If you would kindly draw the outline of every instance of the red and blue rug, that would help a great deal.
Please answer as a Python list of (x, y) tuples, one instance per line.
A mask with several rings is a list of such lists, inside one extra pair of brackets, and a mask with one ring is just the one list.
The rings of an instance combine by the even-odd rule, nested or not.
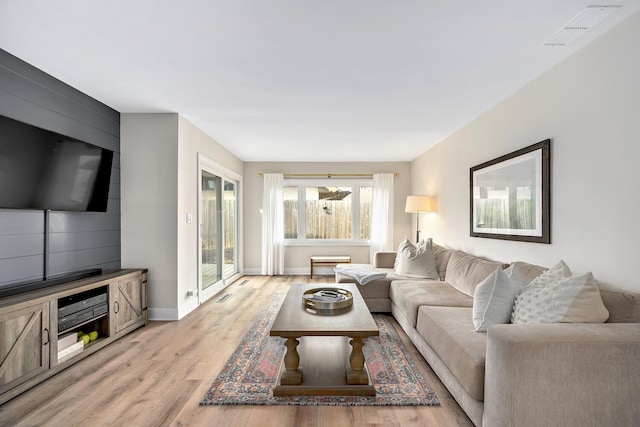
[(364, 351), (370, 375), (376, 390), (376, 397), (360, 396), (320, 396), (274, 397), (272, 391), (276, 384), (285, 350), (282, 337), (269, 337), (269, 330), (282, 301), (282, 296), (273, 298), (258, 316), (201, 401), (200, 405), (270, 405), (383, 406), (438, 406), (439, 401), (416, 366), (393, 326), (389, 317), (381, 314), (373, 314), (380, 331), (380, 336), (365, 339)]

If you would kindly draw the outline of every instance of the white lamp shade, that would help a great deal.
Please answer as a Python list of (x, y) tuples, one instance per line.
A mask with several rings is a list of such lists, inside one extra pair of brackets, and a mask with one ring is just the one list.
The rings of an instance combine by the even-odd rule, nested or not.
[(414, 195), (412, 196), (407, 196), (405, 210), (406, 213), (429, 212), (435, 212), (435, 197), (426, 195)]

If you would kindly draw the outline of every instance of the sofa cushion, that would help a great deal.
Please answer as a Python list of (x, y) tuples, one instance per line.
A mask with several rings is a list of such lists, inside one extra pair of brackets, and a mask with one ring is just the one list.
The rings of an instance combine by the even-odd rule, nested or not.
[(511, 266), (506, 271), (499, 267), (476, 287), (473, 300), (473, 323), (477, 332), (485, 332), (489, 326), (497, 324), (505, 324), (510, 323), (511, 316), (517, 295), (524, 289), (524, 281), (520, 276), (518, 271)]
[(616, 288), (606, 284), (598, 283), (603, 304), (609, 312), (609, 316), (608, 323), (640, 323), (640, 294)]
[(400, 245), (396, 259), (395, 273), (399, 275), (414, 278), (421, 278), (437, 280), (438, 276), (434, 254), (432, 248), (432, 241), (430, 238), (426, 240), (420, 241), (416, 246), (405, 237)]
[(511, 264), (513, 271), (517, 272), (523, 280), (525, 284), (529, 284), (540, 275), (546, 271), (547, 271), (547, 268), (540, 266), (520, 261), (516, 261)]
[(377, 268), (387, 268), (394, 269), (395, 262), (397, 254), (397, 252), (393, 251), (381, 251), (374, 254), (373, 266)]
[(444, 280), (446, 275), (446, 268), (452, 253), (455, 251), (444, 247), (437, 244), (433, 243), (432, 248), (435, 256), (436, 266), (440, 280)]
[(452, 287), (447, 282), (435, 281), (395, 280), (391, 283), (390, 292), (390, 297), (393, 302), (410, 322), (412, 327), (416, 327), (418, 312), (419, 307), (424, 305), (435, 306), (472, 307), (473, 303), (473, 299)]
[(474, 399), (484, 401), (484, 385), (487, 339), (486, 334), (479, 334), (474, 331), (471, 308), (422, 306), (419, 310), (416, 329), (460, 383), (467, 393)]
[(462, 251), (454, 251), (451, 255), (446, 270), (445, 281), (460, 291), (470, 296), (474, 296), (475, 287), (498, 267), (503, 268), (507, 268), (506, 264), (499, 262), (486, 260), (466, 253)]
[(373, 298), (380, 298), (389, 299), (390, 285), (391, 279), (387, 278), (379, 279), (366, 285), (357, 287), (361, 295), (365, 300)]

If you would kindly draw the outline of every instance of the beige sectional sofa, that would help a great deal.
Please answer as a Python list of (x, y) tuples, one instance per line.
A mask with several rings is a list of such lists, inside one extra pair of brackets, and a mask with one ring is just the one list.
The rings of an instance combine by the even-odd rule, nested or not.
[[(371, 311), (391, 313), (450, 392), (476, 426), (640, 426), (640, 294), (600, 285), (600, 295), (609, 315), (608, 323), (504, 324), (490, 326), (487, 332), (475, 332), (472, 318), (473, 296), (476, 286), (499, 267), (504, 269), (508, 264), (485, 259), (433, 244), (433, 250), (440, 280), (410, 279), (395, 274), (393, 268), (396, 252), (377, 253), (371, 268), (388, 273), (386, 277), (359, 288)], [(515, 262), (514, 267), (527, 284), (547, 269), (523, 262)], [(353, 282), (352, 278), (336, 271), (336, 282)]]

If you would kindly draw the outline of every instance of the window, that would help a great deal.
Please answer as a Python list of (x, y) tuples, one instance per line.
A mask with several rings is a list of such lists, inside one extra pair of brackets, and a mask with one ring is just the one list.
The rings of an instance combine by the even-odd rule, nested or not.
[(284, 204), (285, 240), (288, 245), (303, 244), (352, 244), (356, 243), (367, 244), (370, 237), (370, 222), (372, 191), (372, 180), (332, 180), (286, 180), (284, 187)]

